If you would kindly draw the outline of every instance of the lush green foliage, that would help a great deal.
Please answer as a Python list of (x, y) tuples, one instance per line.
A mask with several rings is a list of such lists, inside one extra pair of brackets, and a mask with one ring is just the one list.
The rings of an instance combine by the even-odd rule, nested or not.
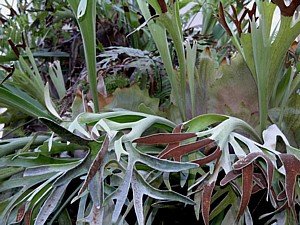
[[(251, 10), (243, 7), (247, 4), (241, 0), (237, 6), (234, 2), (204, 1), (195, 1), (190, 11), (182, 14), (180, 10), (187, 5), (187, 1), (142, 0), (132, 1), (106, 1), (70, 0), (61, 6), (55, 1), (33, 2), (34, 9), (49, 7), (49, 2), (54, 2), (53, 15), (49, 11), (33, 13), (31, 18), (41, 20), (48, 14), (61, 21), (73, 19), (73, 29), (78, 25), (82, 38), (72, 37), (70, 65), (78, 65), (81, 56), (85, 59), (86, 68), (78, 73), (75, 68), (64, 67), (63, 52), (48, 52), (44, 56), (36, 44), (42, 36), (49, 38), (49, 30), (41, 29), (37, 36), (30, 32), (32, 42), (28, 41), (29, 22), (24, 19), (22, 12), (2, 21), (2, 32), (8, 37), (17, 25), (23, 30), (3, 47), (1, 62), (12, 62), (1, 66), (0, 105), (8, 108), (0, 122), (5, 123), (4, 136), (0, 141), (0, 224), (80, 224), (174, 224), (172, 208), (191, 210), (198, 224), (298, 224), (300, 188), (297, 176), (300, 172), (299, 71), (298, 52), (292, 44), (298, 34), (300, 20), (293, 21), (292, 17), (299, 3), (295, 1), (288, 7), (282, 7), (283, 1), (258, 1)], [(183, 29), (198, 10), (203, 10), (203, 29)], [(277, 4), (281, 11), (281, 22), (278, 30), (273, 31), (271, 21)], [(28, 118), (34, 118), (39, 127), (33, 132), (25, 128), (35, 124)], [(162, 219), (160, 212), (168, 208), (170, 214), (167, 220)], [(123, 40), (124, 23), (128, 41)], [(11, 123), (11, 118), (16, 118), (21, 124)], [(119, 43), (120, 46), (106, 46), (107, 43)], [(76, 82), (71, 81), (71, 76), (76, 76)], [(184, 224), (191, 218), (183, 218)], [(82, 40), (83, 52), (79, 49)]]

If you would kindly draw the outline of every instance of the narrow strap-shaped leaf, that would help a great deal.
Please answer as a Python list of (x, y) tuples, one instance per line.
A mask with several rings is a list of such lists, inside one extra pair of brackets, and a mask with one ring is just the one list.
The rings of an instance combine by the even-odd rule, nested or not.
[(42, 225), (46, 223), (46, 221), (50, 215), (54, 210), (59, 202), (62, 198), (67, 187), (69, 183), (70, 182), (68, 182), (64, 184), (64, 185), (56, 187), (55, 188), (44, 203), (40, 211), (39, 212), (34, 224), (37, 225)]
[(286, 6), (285, 1), (283, 0), (272, 0), (273, 3), (277, 5), (280, 9), (282, 17), (283, 16), (292, 17), (294, 15), (297, 8), (300, 4), (300, 2), (296, 0), (292, 0), (289, 6)]
[(222, 153), (222, 152), (219, 146), (218, 147), (212, 154), (211, 154), (203, 158), (196, 160), (192, 161), (192, 163), (195, 163), (201, 165), (206, 164), (216, 159), (218, 160), (221, 157)]
[[(180, 142), (174, 142), (176, 143), (171, 143), (167, 145), (167, 146), (158, 156), (159, 159), (160, 157), (160, 155), (164, 153), (162, 152), (166, 152), (172, 149), (173, 148), (178, 147), (180, 144)], [(174, 128), (172, 133), (181, 133), (182, 127), (183, 129), (183, 124), (180, 124), (178, 125)], [(174, 157), (175, 162), (176, 161), (180, 161), (181, 157), (180, 159), (180, 155), (179, 157)]]
[(297, 177), (300, 173), (300, 160), (293, 155), (291, 154), (280, 154), (279, 156), (284, 166), (286, 174), (285, 179), (285, 188), (288, 204), (289, 207), (291, 208), (294, 215), (294, 219), (297, 220), (297, 217), (295, 211), (295, 207), (294, 203), (295, 199), (295, 191), (296, 179)]
[(48, 127), (55, 133), (61, 137), (62, 138), (70, 142), (75, 143), (80, 145), (84, 145), (88, 146), (90, 142), (89, 140), (85, 139), (74, 134), (69, 131), (63, 127), (53, 121), (46, 118), (39, 118), (40, 121)]
[(211, 198), (213, 190), (215, 186), (215, 181), (211, 182), (213, 183), (208, 183), (203, 186), (202, 199), (202, 214), (205, 225), (209, 225), (209, 217), (211, 202)]
[(243, 213), (248, 205), (250, 198), (252, 194), (253, 184), (253, 164), (249, 164), (249, 165), (243, 168), (242, 173), (242, 194), (240, 208), (237, 217), (237, 222)]
[(100, 150), (99, 150), (97, 155), (95, 159), (89, 169), (88, 174), (85, 180), (83, 185), (78, 194), (79, 195), (83, 193), (87, 187), (89, 183), (99, 169), (100, 167), (106, 152), (107, 152), (109, 143), (109, 139), (107, 135), (102, 145)]
[(26, 205), (28, 205), (28, 202), (24, 202), (18, 210), (16, 220), (17, 224), (18, 223), (22, 221), (26, 213)]
[(45, 108), (38, 103), (38, 102), (31, 98), (28, 98), (24, 99), (23, 96), (20, 96), (3, 87), (4, 86), (0, 86), (0, 99), (1, 103), (13, 108), (20, 110), (20, 111), (25, 113), (36, 118), (39, 117), (44, 117), (52, 119), (55, 118), (47, 112), (46, 108)]
[(49, 83), (47, 82), (44, 89), (44, 98), (45, 104), (49, 112), (53, 115), (60, 120), (62, 120), (62, 119), (57, 112), (54, 106), (50, 96)]
[(195, 133), (174, 133), (170, 134), (166, 133), (162, 133), (158, 134), (150, 135), (148, 136), (139, 138), (134, 140), (135, 143), (150, 144), (166, 144), (175, 143), (186, 140), (192, 138), (197, 137)]
[(138, 223), (139, 225), (143, 225), (144, 224), (143, 203), (143, 195), (147, 195), (152, 198), (160, 200), (177, 201), (187, 204), (195, 205), (194, 204), (196, 203), (187, 197), (173, 191), (167, 190), (160, 190), (153, 187), (147, 183), (143, 177), (135, 170), (132, 176), (131, 186), (132, 185), (134, 200), (133, 198), (135, 211), (138, 219)]
[(217, 15), (219, 22), (230, 36), (232, 36), (232, 33), (226, 21), (225, 16), (225, 15), (222, 3), (220, 2), (219, 8), (220, 14), (221, 15)]
[(212, 139), (202, 139), (204, 140), (197, 141), (193, 143), (179, 146), (168, 151), (163, 154), (160, 155), (161, 158), (168, 158), (182, 156), (189, 153), (200, 150), (200, 148), (202, 148), (215, 141), (211, 140)]
[(242, 173), (242, 171), (240, 170), (231, 170), (230, 172), (226, 174), (224, 178), (220, 181), (220, 185), (223, 186), (227, 185), (226, 184), (240, 176)]
[(145, 218), (143, 210), (143, 202), (144, 188), (137, 179), (136, 175), (137, 174), (133, 173), (132, 180), (131, 184), (133, 192), (133, 198), (134, 208), (137, 219), (139, 225), (141, 225), (145, 224)]
[(0, 65), (0, 67), (7, 71), (9, 73), (2, 81), (1, 79), (0, 85), (1, 85), (7, 80), (14, 74), (15, 68), (13, 64), (10, 66), (8, 66)]

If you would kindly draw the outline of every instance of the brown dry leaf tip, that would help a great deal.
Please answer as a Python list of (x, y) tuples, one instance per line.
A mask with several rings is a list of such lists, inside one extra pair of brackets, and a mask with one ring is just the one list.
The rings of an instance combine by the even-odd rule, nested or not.
[(257, 6), (255, 1), (254, 3), (251, 10), (249, 9), (247, 9), (248, 16), (251, 21), (254, 17), (255, 21), (259, 18), (254, 16), (257, 14), (256, 13), (256, 10)]
[(9, 73), (0, 83), (1, 85), (12, 76), (15, 70), (15, 66), (13, 64), (9, 66), (0, 65), (0, 67), (4, 69), (5, 71)]
[(157, 0), (158, 3), (161, 9), (162, 13), (166, 13), (168, 11), (167, 8), (167, 4), (166, 6), (165, 0)]
[(20, 53), (18, 49), (14, 43), (11, 39), (8, 39), (8, 42), (14, 52), (17, 57), (21, 56), (20, 55)]
[(2, 24), (0, 24), (1, 25), (7, 22), (7, 20), (4, 16), (0, 15), (0, 20)]
[(81, 100), (83, 96), (81, 91), (78, 89), (76, 91), (76, 97), (81, 98)]
[[(259, 17), (254, 16), (256, 15), (256, 11), (257, 7), (256, 6), (256, 2), (254, 2), (254, 3), (251, 10), (250, 9), (246, 9), (249, 19), (250, 20), (253, 20), (253, 18), (256, 22), (258, 18)], [(248, 33), (251, 33), (251, 27), (250, 22), (249, 20), (248, 26)]]
[(22, 33), (22, 43), (20, 44), (16, 44), (10, 39), (8, 39), (9, 44), (16, 55), (18, 57), (20, 56), (20, 52), (19, 52), (18, 48), (22, 48), (24, 51), (26, 48), (26, 44), (25, 40), (24, 33)]
[(13, 17), (18, 15), (17, 12), (13, 9), (14, 8), (10, 6), (9, 8), (10, 12), (11, 13), (7, 16), (9, 16)]
[(220, 15), (216, 14), (218, 15), (216, 15), (219, 21), (219, 22), (223, 27), (227, 33), (231, 36), (233, 36), (231, 31), (227, 23), (225, 18), (224, 9), (222, 4), (221, 1), (219, 7)]
[(20, 208), (18, 210), (16, 220), (15, 222), (21, 222), (26, 212), (25, 213), (26, 206), (26, 202), (24, 202)]
[(211, 59), (211, 52), (209, 47), (206, 47), (204, 51), (205, 55), (206, 53)]
[(298, 0), (292, 0), (292, 1), (289, 6), (286, 6), (284, 0), (272, 0), (272, 3), (276, 4), (279, 8), (281, 12), (282, 17), (283, 16), (292, 17), (294, 14), (298, 6), (300, 6), (300, 1)]
[(289, 52), (292, 54), (296, 54), (297, 49), (298, 45), (298, 41), (294, 41), (290, 47), (289, 48)]
[(227, 65), (227, 61), (226, 57), (223, 57), (222, 62), (221, 60), (220, 66), (225, 65)]
[(130, 11), (129, 12), (129, 7), (125, 5), (124, 4), (123, 9), (125, 13), (129, 13)]
[(234, 18), (227, 12), (226, 12), (228, 16), (234, 23), (237, 29), (239, 36), (240, 37), (242, 33), (242, 22), (247, 14), (248, 12), (248, 11), (246, 8), (243, 12), (243, 13), (239, 20), (238, 17), (238, 15), (236, 9), (232, 4), (231, 6), (233, 13), (233, 14), (235, 18)]
[(26, 48), (26, 43), (23, 31), (22, 33), (22, 43), (21, 44), (17, 44), (16, 47), (18, 48), (22, 48), (24, 51)]

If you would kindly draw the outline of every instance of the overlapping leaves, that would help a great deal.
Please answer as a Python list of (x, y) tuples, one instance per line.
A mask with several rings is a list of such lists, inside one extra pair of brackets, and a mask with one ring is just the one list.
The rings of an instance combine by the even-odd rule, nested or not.
[[(133, 206), (140, 225), (145, 223), (144, 207), (143, 196), (145, 195), (158, 200), (177, 201), (187, 204), (195, 204), (192, 200), (185, 196), (170, 190), (160, 190), (160, 181), (151, 177), (162, 172), (176, 172), (196, 168), (197, 164), (185, 162), (175, 162), (157, 158), (139, 150), (132, 141), (138, 138), (150, 128), (168, 131), (173, 127), (173, 123), (163, 118), (145, 114), (122, 111), (97, 114), (83, 113), (70, 123), (65, 123), (64, 127), (46, 118), (40, 118), (42, 122), (55, 132), (50, 138), (37, 143), (36, 152), (32, 152), (33, 146), (27, 148), (27, 152), (13, 154), (2, 158), (0, 162), (1, 167), (10, 168), (16, 168), (16, 177), (4, 177), (0, 187), (3, 198), (1, 205), (1, 221), (8, 223), (22, 221), (26, 218), (38, 224), (53, 223), (57, 217), (63, 216), (59, 214), (66, 204), (61, 200), (67, 198), (69, 203), (73, 198), (73, 202), (78, 200), (80, 206), (77, 219), (79, 223), (88, 222), (102, 224), (109, 221), (110, 224), (117, 223), (125, 224), (127, 212), (123, 214), (124, 207), (129, 212)], [(72, 156), (74, 151), (85, 151), (84, 158), (77, 158), (55, 159), (55, 154), (61, 153), (67, 149)], [(128, 197), (131, 188), (133, 192), (133, 199)], [(112, 208), (112, 214), (107, 213), (107, 207)], [(75, 189), (71, 187), (74, 182), (79, 184)], [(16, 146), (15, 151), (19, 150), (23, 146)], [(70, 147), (66, 147), (65, 142), (70, 142)], [(66, 192), (67, 188), (72, 193)], [(72, 133), (74, 130), (77, 134)]]
[[(261, 217), (270, 217), (274, 214), (273, 220), (278, 220), (277, 212), (285, 210), (284, 218), (289, 219), (289, 209), (293, 211), (294, 219), (296, 219), (296, 212), (295, 206), (299, 187), (296, 180), (299, 173), (296, 165), (300, 163), (298, 158), (288, 150), (288, 153), (281, 153), (276, 150), (277, 137), (281, 137), (285, 142), (286, 148), (298, 152), (296, 149), (291, 147), (284, 136), (274, 124), (264, 132), (264, 144), (251, 128), (247, 124), (240, 120), (235, 118), (217, 115), (203, 115), (176, 127), (172, 134), (155, 134), (140, 138), (134, 141), (138, 144), (162, 144), (166, 145), (165, 149), (158, 155), (163, 158), (173, 158), (178, 161), (190, 161), (200, 165), (196, 174), (197, 180), (188, 183), (190, 195), (194, 195), (195, 207), (195, 212), (198, 218), (201, 207), (202, 216), (205, 224), (209, 224), (209, 221), (218, 221), (217, 213), (224, 213), (225, 218), (222, 223), (238, 222), (249, 224), (253, 223), (249, 206), (252, 196), (259, 191), (266, 191), (266, 201), (270, 201), (275, 210)], [(248, 135), (242, 135), (238, 133), (239, 130), (248, 131)], [(222, 169), (226, 172), (224, 177), (220, 176)]]

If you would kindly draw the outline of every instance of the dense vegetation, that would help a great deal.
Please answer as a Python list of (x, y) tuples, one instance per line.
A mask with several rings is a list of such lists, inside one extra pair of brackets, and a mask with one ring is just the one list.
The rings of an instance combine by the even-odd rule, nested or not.
[[(126, 1), (110, 0), (38, 0), (19, 0), (15, 10), (6, 2), (2, 5), (11, 11), (9, 15), (0, 15), (0, 107), (8, 109), (0, 116), (0, 122), (5, 125), (0, 143), (0, 224), (119, 224), (157, 225), (176, 224), (299, 224), (300, 189), (298, 175), (300, 171), (300, 103), (299, 46), (296, 38), (300, 33), (300, 19), (297, 15), (300, 2), (293, 0), (287, 7), (283, 0), (261, 1), (207, 0), (130, 0)], [(195, 28), (190, 25), (200, 11), (201, 21)], [(271, 23), (277, 8), (280, 15), (278, 23)]]

